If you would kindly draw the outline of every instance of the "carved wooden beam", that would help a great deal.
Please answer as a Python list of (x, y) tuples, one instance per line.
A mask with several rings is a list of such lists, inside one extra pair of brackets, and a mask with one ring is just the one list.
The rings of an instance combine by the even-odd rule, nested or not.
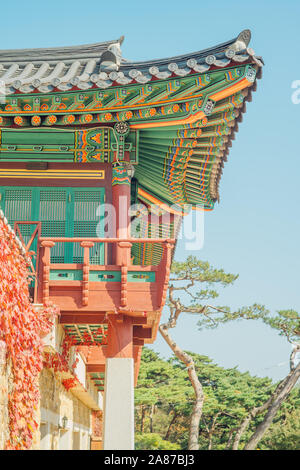
[(87, 364), (86, 367), (86, 371), (87, 373), (91, 373), (95, 372), (104, 373), (105, 371), (105, 365), (104, 363), (102, 364)]
[(141, 326), (134, 326), (133, 329), (133, 336), (134, 338), (143, 339), (150, 339), (152, 336), (152, 328), (145, 328)]

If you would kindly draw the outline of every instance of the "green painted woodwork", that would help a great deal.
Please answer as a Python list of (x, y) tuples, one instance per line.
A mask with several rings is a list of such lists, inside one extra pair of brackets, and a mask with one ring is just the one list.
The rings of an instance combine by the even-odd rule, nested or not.
[[(112, 128), (104, 127), (97, 127), (92, 129), (82, 130), (40, 129), (25, 128), (23, 129), (4, 129), (0, 130), (0, 161), (26, 162), (31, 161), (62, 162), (108, 162), (113, 160), (113, 151), (119, 148), (118, 136)], [(131, 163), (137, 164), (138, 160), (138, 137), (139, 131), (132, 130), (128, 136), (126, 136), (125, 151), (129, 153)], [(118, 160), (124, 160), (124, 150), (122, 155), (118, 155)]]
[(30, 147), (34, 145), (49, 145), (49, 140), (53, 146), (58, 145), (67, 145), (74, 146), (74, 131), (57, 129), (35, 129), (17, 130), (6, 129), (1, 131), (1, 145), (26, 145)]
[[(92, 282), (121, 282), (121, 271), (93, 271), (95, 270), (89, 272), (89, 280)], [(156, 276), (155, 272), (147, 272), (129, 271), (127, 274), (127, 282), (155, 282)]]
[[(78, 162), (113, 162), (116, 153), (121, 162), (129, 150), (129, 160), (136, 165), (134, 184), (132, 182), (132, 199), (149, 205), (153, 196), (159, 204), (175, 205), (179, 208), (188, 204), (197, 205), (206, 210), (212, 210), (218, 197), (218, 186), (222, 168), (235, 127), (238, 115), (249, 90), (238, 91), (218, 101), (215, 95), (247, 78), (250, 88), (256, 77), (255, 65), (250, 56), (248, 62), (221, 67), (217, 64), (204, 73), (198, 73), (195, 68), (187, 75), (153, 80), (146, 84), (133, 83), (121, 86), (114, 85), (102, 91), (96, 88), (85, 90), (55, 91), (51, 93), (20, 93), (6, 97), (6, 102), (0, 105), (0, 162)], [(73, 235), (81, 232), (92, 233), (94, 228), (88, 225), (88, 220), (82, 220), (76, 225), (71, 207), (74, 195), (67, 193), (67, 199), (59, 203), (65, 205), (65, 220), (46, 219), (50, 232), (57, 236), (61, 233)], [(162, 253), (162, 246), (154, 244), (134, 244), (131, 250), (136, 265), (159, 264)], [(80, 263), (82, 259), (82, 248), (69, 244), (63, 247), (58, 244), (52, 252), (53, 260), (63, 259)], [(131, 129), (122, 142), (111, 125), (122, 124), (125, 120)], [(100, 264), (103, 247), (97, 246), (91, 250), (91, 263)], [(143, 221), (140, 228), (140, 237), (152, 235), (152, 225)], [(164, 236), (168, 236), (169, 228), (156, 223), (155, 228)], [(30, 213), (29, 220), (35, 220)], [(87, 124), (94, 127), (82, 127)], [(132, 126), (140, 127), (136, 130)]]
[(65, 281), (71, 281), (80, 280), (80, 282), (83, 278), (83, 272), (80, 270), (75, 270), (77, 269), (73, 270), (50, 270), (50, 277), (49, 275), (50, 280)]
[(154, 272), (142, 272), (134, 271), (130, 272), (130, 270), (127, 275), (127, 278), (128, 282), (148, 282), (152, 283), (155, 282), (156, 278), (156, 273)]
[[(76, 345), (80, 345), (89, 344), (89, 343), (99, 345), (103, 344), (107, 344), (107, 325), (97, 324), (78, 324), (80, 325), (72, 324), (65, 324), (64, 327), (67, 334), (74, 340)], [(97, 376), (98, 380), (102, 379), (101, 375)]]
[(210, 179), (213, 167), (217, 157), (223, 154), (223, 148), (226, 141), (219, 136), (230, 133), (229, 122), (235, 119), (234, 106), (243, 102), (244, 97), (241, 92), (223, 101), (219, 107), (226, 110), (223, 112), (213, 113), (207, 119), (206, 123), (200, 128), (194, 129), (146, 129), (139, 133), (139, 149), (140, 161), (135, 173), (139, 186), (154, 196), (159, 196), (160, 200), (168, 204), (172, 201), (180, 206), (184, 204), (200, 204), (206, 209), (212, 209), (215, 204), (210, 192)]
[[(83, 280), (83, 274), (82, 270), (70, 269), (52, 269), (50, 272), (50, 280), (61, 281), (68, 281)], [(89, 282), (121, 282), (121, 271), (95, 271), (93, 270), (89, 272)], [(156, 279), (156, 273), (154, 272), (133, 271), (131, 272), (129, 271), (127, 275), (127, 282), (148, 282), (153, 283)]]
[[(103, 206), (105, 188), (77, 188), (23, 187), (0, 187), (1, 207), (9, 222), (13, 227), (15, 221), (42, 221), (42, 236), (47, 237), (92, 237), (105, 235), (102, 221), (104, 220)], [(81, 263), (83, 259), (83, 249), (79, 243), (56, 243), (51, 250), (51, 262), (56, 263)], [(95, 264), (104, 264), (104, 244), (96, 244), (90, 251), (90, 263)], [(20, 228), (26, 243), (30, 239), (29, 225)]]
[(105, 375), (106, 374), (102, 373), (97, 372), (95, 373), (91, 373), (90, 376), (94, 384), (98, 390), (99, 391), (104, 391)]
[(119, 271), (93, 271), (95, 270), (89, 272), (89, 280), (92, 282), (121, 282), (121, 272)]
[[(176, 231), (176, 225), (179, 221), (179, 218), (170, 223), (164, 223), (158, 220), (160, 219), (153, 220), (152, 224), (146, 219), (143, 218), (140, 220), (136, 218), (134, 227), (135, 233), (139, 232), (139, 238), (150, 238), (154, 236), (158, 238), (174, 238)], [(133, 243), (132, 247), (133, 265), (152, 265), (156, 266), (160, 263), (163, 252), (162, 244), (146, 243)], [(151, 273), (140, 273), (143, 274), (149, 274), (150, 278), (148, 282), (155, 282), (155, 272)]]
[[(194, 106), (198, 106), (200, 94), (211, 94), (215, 91), (226, 87), (234, 81), (251, 76), (253, 69), (250, 65), (243, 65), (210, 71), (204, 74), (195, 73), (191, 75), (163, 80), (156, 80), (150, 84), (142, 85), (137, 83), (124, 86), (115, 86), (104, 91), (92, 90), (72, 91), (49, 93), (20, 94), (6, 97), (6, 102), (0, 105), (0, 116), (7, 117), (21, 116), (26, 119), (38, 115), (41, 119), (41, 125), (49, 126), (54, 125), (68, 125), (116, 122), (126, 120), (132, 122), (170, 120), (189, 115), (190, 112), (180, 107), (174, 108), (172, 104), (168, 109), (166, 115), (166, 106), (161, 107), (160, 101), (175, 100), (177, 104), (191, 103), (190, 110)], [(73, 116), (72, 120), (63, 118), (69, 115)], [(150, 109), (155, 109), (155, 113), (149, 113)], [(193, 98), (193, 94), (197, 94), (197, 99)], [(206, 101), (202, 99), (203, 107)], [(232, 78), (228, 78), (230, 73)], [(149, 108), (144, 106), (149, 104)]]
[(18, 151), (17, 155), (14, 151), (13, 155), (11, 152), (0, 151), (0, 161), (9, 162), (11, 161), (16, 162), (25, 162), (29, 161), (31, 162), (36, 161), (41, 162), (39, 161), (54, 162), (74, 162), (74, 157), (72, 153), (68, 154), (63, 152), (59, 152), (54, 151), (53, 153), (43, 152), (42, 155), (40, 151), (35, 154), (30, 152), (24, 152)]

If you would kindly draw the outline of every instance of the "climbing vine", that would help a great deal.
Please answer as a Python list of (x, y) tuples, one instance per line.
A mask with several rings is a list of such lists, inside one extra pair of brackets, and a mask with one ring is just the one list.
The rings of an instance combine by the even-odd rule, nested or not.
[(64, 337), (61, 348), (61, 353), (54, 353), (44, 352), (43, 361), (43, 367), (45, 368), (52, 369), (56, 373), (63, 372), (67, 372), (74, 371), (78, 361), (78, 357), (70, 367), (71, 348), (76, 345), (76, 340), (75, 342), (73, 338), (66, 334)]
[(13, 382), (8, 399), (9, 429), (9, 437), (6, 445), (7, 449), (23, 450), (31, 448), (35, 431), (39, 425), (35, 419), (40, 397), (38, 379), (43, 363), (43, 348), (41, 336), (49, 331), (52, 326), (53, 317), (58, 313), (56, 308), (52, 306), (37, 311), (30, 302), (28, 286), (28, 264), (17, 243), (14, 234), (0, 218), (0, 340), (6, 343), (7, 359), (11, 362), (13, 374)]
[(71, 377), (73, 378), (69, 378), (62, 381), (62, 384), (67, 391), (68, 391), (73, 388), (77, 386), (79, 383), (78, 379), (75, 377)]
[[(52, 369), (54, 373), (60, 373), (64, 372), (71, 373), (75, 376), (73, 377), (62, 380), (62, 384), (67, 391), (71, 390), (71, 389), (76, 387), (79, 383), (75, 370), (79, 360), (79, 357), (75, 357), (74, 361), (70, 364), (72, 357), (72, 347), (75, 347), (75, 353), (78, 349), (78, 342), (76, 338), (69, 335), (70, 334), (65, 334), (61, 347), (61, 353), (55, 352), (44, 352), (43, 363), (43, 368)], [(99, 347), (103, 344), (96, 341), (93, 341), (87, 333), (83, 333), (80, 346), (97, 346)]]

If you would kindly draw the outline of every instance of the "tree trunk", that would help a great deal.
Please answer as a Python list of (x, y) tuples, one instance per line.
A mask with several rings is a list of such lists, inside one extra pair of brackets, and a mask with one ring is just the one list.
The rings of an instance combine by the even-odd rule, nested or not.
[(210, 429), (208, 429), (208, 437), (209, 441), (208, 450), (212, 450), (213, 442), (213, 437), (215, 429), (217, 424), (217, 420), (221, 413), (222, 412), (217, 412), (212, 421), (212, 425)]
[(232, 450), (238, 450), (239, 443), (242, 436), (246, 430), (252, 420), (258, 415), (269, 409), (277, 398), (285, 388), (290, 381), (294, 373), (293, 369), (277, 386), (275, 390), (270, 397), (264, 404), (259, 407), (254, 408), (250, 411), (248, 416), (244, 420), (241, 425), (238, 429), (234, 439)]
[(150, 418), (150, 433), (153, 433), (153, 418), (155, 409), (155, 405), (151, 405)]
[(263, 437), (265, 433), (269, 428), (281, 405), (286, 399), (297, 382), (300, 376), (300, 362), (297, 367), (289, 374), (289, 378), (280, 392), (272, 402), (265, 416), (263, 421), (259, 424), (254, 433), (251, 437), (247, 444), (245, 445), (244, 450), (252, 450), (256, 449), (257, 445)]
[(203, 403), (204, 401), (204, 396), (201, 383), (199, 381), (195, 368), (194, 362), (191, 356), (184, 352), (174, 341), (169, 334), (168, 329), (172, 326), (169, 324), (162, 324), (159, 328), (161, 334), (176, 356), (180, 360), (186, 365), (188, 372), (189, 378), (193, 387), (195, 395), (195, 401), (192, 412), (190, 422), (189, 433), (189, 437), (188, 450), (199, 450), (199, 425), (202, 414)]
[(234, 437), (232, 448), (232, 450), (238, 450), (239, 443), (242, 436), (243, 435), (252, 419), (252, 414), (250, 413), (243, 421), (241, 425), (238, 429)]
[(231, 429), (229, 432), (228, 438), (226, 446), (226, 450), (229, 450), (230, 448), (233, 437), (233, 436), (235, 429)]
[(174, 413), (174, 414), (170, 423), (167, 430), (166, 434), (164, 438), (164, 440), (168, 440), (169, 438), (170, 433), (171, 429), (175, 422), (177, 418), (178, 415), (175, 410)]
[(146, 407), (143, 405), (142, 404), (141, 411), (141, 421), (140, 432), (143, 433), (144, 433), (144, 423), (146, 412)]

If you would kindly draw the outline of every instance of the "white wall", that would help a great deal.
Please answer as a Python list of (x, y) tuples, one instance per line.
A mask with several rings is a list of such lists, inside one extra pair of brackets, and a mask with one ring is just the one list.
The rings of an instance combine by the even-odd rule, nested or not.
[(51, 432), (51, 428), (57, 430), (59, 433), (59, 437), (58, 446), (59, 450), (73, 450), (71, 449), (89, 450), (90, 447), (89, 440), (91, 429), (81, 424), (75, 423), (69, 419), (67, 423), (66, 429), (62, 429), (63, 423), (60, 415), (44, 408), (41, 408), (41, 425), (40, 429), (41, 435), (41, 450), (51, 450), (51, 443), (52, 439)]

